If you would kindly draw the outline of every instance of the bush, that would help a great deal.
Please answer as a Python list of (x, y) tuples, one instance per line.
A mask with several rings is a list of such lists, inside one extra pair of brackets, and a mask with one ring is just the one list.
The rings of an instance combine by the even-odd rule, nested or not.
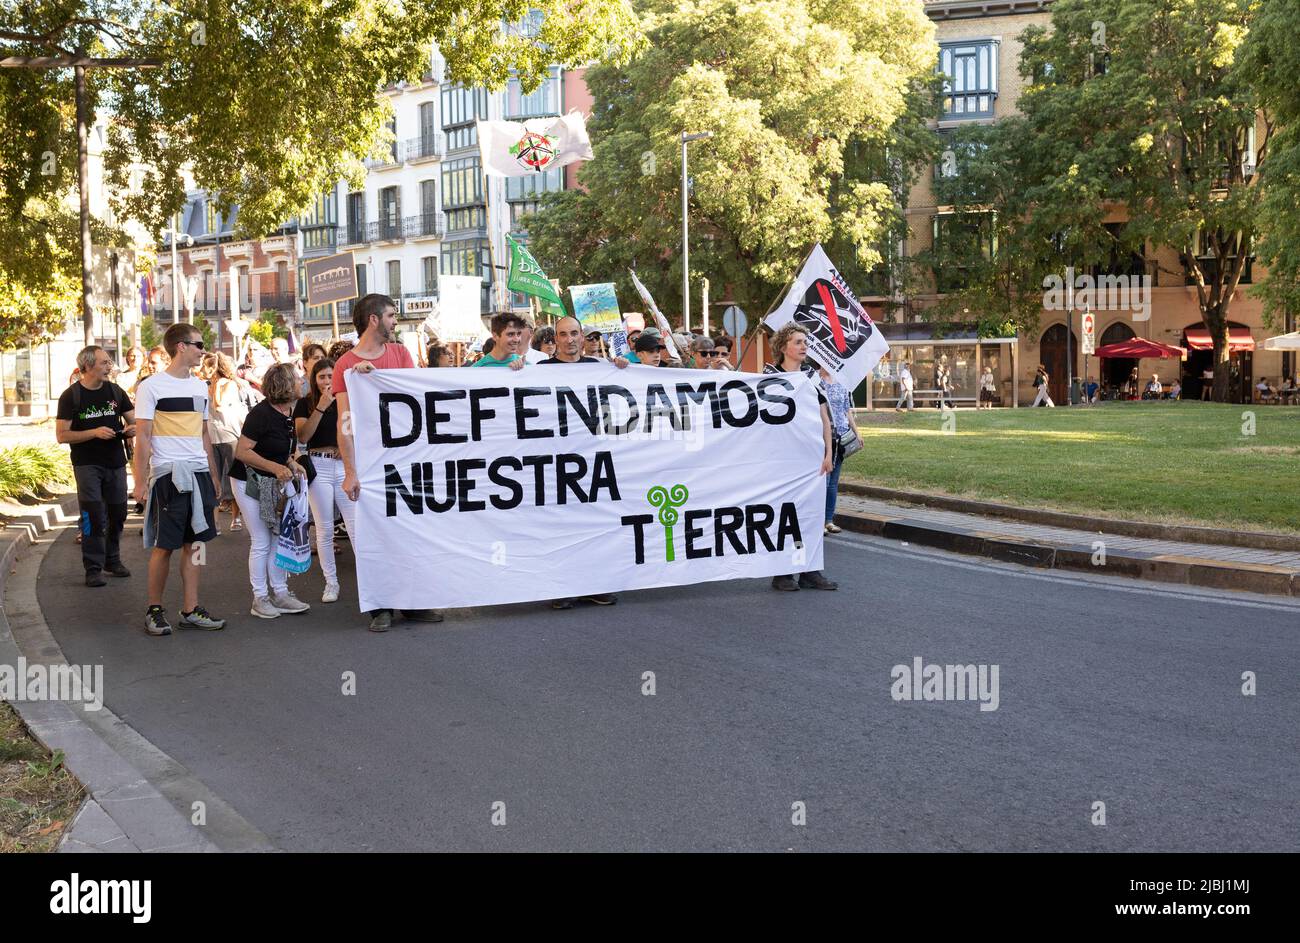
[(54, 490), (53, 486), (71, 484), (74, 479), (67, 449), (54, 445), (26, 445), (0, 450), (0, 499), (39, 494), (40, 490)]

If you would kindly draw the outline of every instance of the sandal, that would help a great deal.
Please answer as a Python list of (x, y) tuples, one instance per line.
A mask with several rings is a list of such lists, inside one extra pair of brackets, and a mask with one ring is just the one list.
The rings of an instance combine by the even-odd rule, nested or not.
[(842, 528), (837, 525), (833, 522), (829, 522), (825, 524), (825, 532), (829, 534), (837, 534), (842, 532)]

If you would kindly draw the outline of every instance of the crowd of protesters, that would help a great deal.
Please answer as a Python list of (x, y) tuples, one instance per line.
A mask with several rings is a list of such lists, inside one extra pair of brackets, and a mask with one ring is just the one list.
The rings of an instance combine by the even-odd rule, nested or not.
[[(285, 486), (305, 488), (314, 530), (314, 553), (326, 582), (321, 603), (338, 602), (337, 541), (355, 535), (355, 510), (360, 491), (352, 436), (340, 418), (349, 416), (348, 374), (416, 367), (415, 358), (397, 336), (397, 306), (387, 295), (369, 294), (352, 305), (356, 340), (306, 344), (296, 356), (282, 337), (271, 342), (268, 365), (250, 351), (238, 364), (223, 352), (206, 350), (200, 330), (187, 323), (172, 324), (158, 347), (128, 349), (120, 370), (106, 350), (92, 345), (79, 353), (73, 381), (58, 403), (57, 440), (71, 447), (81, 515), (79, 536), (88, 587), (131, 575), (120, 559), (120, 544), (130, 496), (144, 517), (144, 543), (149, 552), (145, 628), (153, 636), (173, 632), (162, 603), (173, 555), (178, 549), (183, 594), (178, 626), (215, 630), (227, 624), (200, 604), (200, 547), (220, 534), (219, 513), (230, 513), (229, 530), (247, 532), (251, 615), (268, 620), (312, 609), (289, 589), (289, 572), (277, 565), (275, 549)], [(606, 337), (567, 315), (540, 329), (516, 313), (501, 313), (491, 318), (490, 335), (477, 350), (433, 340), (419, 359), (430, 367), (523, 368), (609, 361), (621, 369), (665, 367), (733, 371), (731, 338), (675, 333), (669, 339), (655, 326), (629, 332), (627, 351), (616, 357)], [(856, 434), (848, 391), (808, 356), (807, 333), (789, 324), (773, 338), (774, 358), (764, 372), (801, 372), (815, 382), (822, 416), (821, 471), (827, 481), (825, 529), (834, 534), (835, 492), (842, 462)], [(817, 570), (773, 578), (774, 590), (834, 589), (838, 586)], [(607, 606), (618, 602), (612, 593), (552, 600), (553, 609), (570, 609), (579, 600)], [(394, 609), (367, 612), (371, 632), (391, 628)], [(402, 612), (408, 621), (440, 622), (443, 615), (431, 609)], [(133, 488), (128, 491), (127, 464), (132, 464)]]

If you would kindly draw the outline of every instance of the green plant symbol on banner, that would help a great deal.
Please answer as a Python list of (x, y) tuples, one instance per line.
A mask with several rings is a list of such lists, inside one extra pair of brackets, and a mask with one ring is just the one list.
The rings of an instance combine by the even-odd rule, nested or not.
[(659, 509), (658, 518), (665, 530), (666, 562), (675, 561), (672, 527), (677, 523), (679, 516), (676, 508), (684, 504), (689, 496), (687, 488), (680, 483), (668, 489), (655, 485), (647, 492), (647, 500), (654, 507)]

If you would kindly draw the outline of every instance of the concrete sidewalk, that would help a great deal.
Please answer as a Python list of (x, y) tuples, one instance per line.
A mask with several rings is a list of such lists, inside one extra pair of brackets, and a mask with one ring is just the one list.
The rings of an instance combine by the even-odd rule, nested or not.
[(1068, 569), (1226, 589), (1300, 597), (1300, 552), (1164, 540), (1030, 523), (888, 501), (852, 493), (841, 489), (835, 521), (846, 529), (963, 553), (1044, 568)]

